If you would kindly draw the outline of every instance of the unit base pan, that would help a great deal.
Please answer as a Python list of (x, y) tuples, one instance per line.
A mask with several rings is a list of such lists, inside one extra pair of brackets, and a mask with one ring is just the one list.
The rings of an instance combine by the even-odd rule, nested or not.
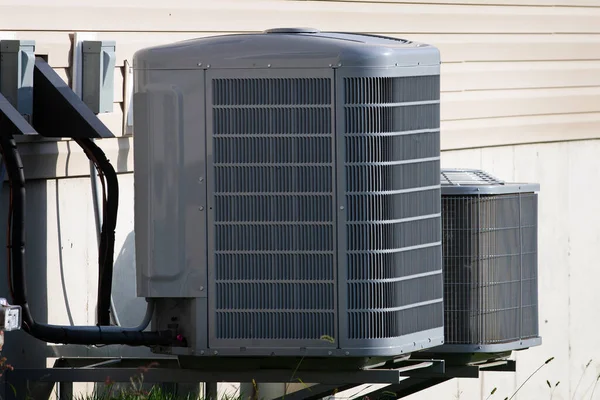
[(430, 349), (426, 352), (439, 353), (500, 353), (510, 351), (524, 350), (525, 349), (541, 345), (542, 341), (541, 337), (532, 338), (493, 344), (445, 344), (441, 346)]

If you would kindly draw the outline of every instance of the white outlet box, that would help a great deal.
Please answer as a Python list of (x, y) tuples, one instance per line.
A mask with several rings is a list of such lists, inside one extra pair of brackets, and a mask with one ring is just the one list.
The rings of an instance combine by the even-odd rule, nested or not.
[(17, 306), (9, 305), (6, 299), (0, 297), (0, 331), (13, 331), (21, 329), (22, 318), (21, 307)]

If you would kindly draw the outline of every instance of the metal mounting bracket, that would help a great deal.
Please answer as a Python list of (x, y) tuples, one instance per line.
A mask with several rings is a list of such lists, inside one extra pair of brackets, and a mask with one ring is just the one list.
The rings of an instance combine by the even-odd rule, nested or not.
[(59, 138), (63, 137), (72, 138), (110, 138), (115, 136), (94, 113), (43, 59), (38, 57), (35, 61), (34, 80), (33, 113), (34, 113), (33, 126), (41, 136)]

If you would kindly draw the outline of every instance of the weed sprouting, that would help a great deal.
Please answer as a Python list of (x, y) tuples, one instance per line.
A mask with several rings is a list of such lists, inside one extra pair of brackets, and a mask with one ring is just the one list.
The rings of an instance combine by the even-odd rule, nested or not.
[(494, 387), (492, 391), (490, 393), (486, 399), (487, 400), (488, 400), (496, 393), (497, 389), (497, 387)]

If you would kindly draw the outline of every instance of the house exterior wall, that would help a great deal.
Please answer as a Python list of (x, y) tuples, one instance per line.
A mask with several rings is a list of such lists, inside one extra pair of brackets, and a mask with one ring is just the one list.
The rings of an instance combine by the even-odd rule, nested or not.
[(123, 83), (134, 52), (144, 47), (202, 36), (238, 32), (258, 31), (277, 26), (311, 26), (324, 30), (343, 30), (383, 34), (432, 43), (440, 48), (442, 59), (442, 109), (443, 149), (455, 149), (499, 145), (593, 138), (600, 135), (600, 54), (600, 0), (365, 0), (359, 1), (249, 0), (180, 0), (171, 2), (132, 0), (81, 1), (71, 0), (0, 0), (0, 35), (35, 40), (37, 53), (48, 56), (49, 63), (69, 82), (73, 34), (77, 32), (91, 38), (116, 41), (115, 105), (112, 112), (99, 116), (116, 135), (123, 135), (124, 101), (127, 97)]
[[(445, 167), (481, 167), (505, 180), (517, 179), (540, 182), (540, 325), (544, 343), (541, 347), (517, 354), (518, 373), (485, 373), (480, 380), (455, 380), (412, 397), (450, 400), (459, 392), (461, 399), (485, 399), (494, 386), (499, 390), (492, 398), (506, 397), (551, 355), (557, 358), (526, 385), (518, 398), (526, 399), (546, 396), (546, 379), (560, 382), (553, 399), (571, 399), (586, 362), (593, 359), (574, 398), (580, 398), (600, 372), (600, 349), (594, 340), (598, 327), (593, 316), (599, 315), (600, 294), (589, 284), (600, 277), (596, 267), (600, 242), (596, 202), (598, 189), (593, 184), (600, 175), (600, 91), (600, 0), (370, 0), (322, 1), (286, 0), (180, 0), (169, 2), (154, 0), (53, 0), (0, 0), (0, 37), (36, 40), (36, 54), (47, 56), (50, 64), (66, 82), (71, 82), (72, 44), (74, 34), (116, 42), (115, 99), (113, 111), (99, 116), (118, 138), (99, 141), (121, 175), (120, 215), (117, 228), (115, 298), (123, 324), (135, 325), (141, 316), (124, 311), (127, 303), (141, 310), (144, 300), (134, 299), (127, 278), (134, 268), (133, 247), (133, 161), (132, 138), (125, 125), (130, 107), (128, 84), (132, 56), (139, 48), (207, 35), (255, 31), (284, 26), (309, 26), (324, 30), (370, 32), (426, 42), (439, 47), (442, 58), (442, 160)], [(97, 271), (96, 240), (87, 159), (71, 141), (27, 139), (20, 144), (30, 188), (30, 211), (28, 215), (31, 285), (35, 302), (52, 323), (69, 323), (67, 303), (75, 324), (94, 324)], [(19, 333), (7, 334), (5, 352), (16, 366), (39, 366), (46, 356), (74, 354), (71, 346), (45, 346)], [(112, 347), (101, 350), (110, 355), (135, 355), (138, 350)], [(0, 260), (6, 250), (0, 245)], [(6, 289), (1, 287), (0, 295), (7, 296)], [(0, 211), (0, 227), (5, 222)]]

